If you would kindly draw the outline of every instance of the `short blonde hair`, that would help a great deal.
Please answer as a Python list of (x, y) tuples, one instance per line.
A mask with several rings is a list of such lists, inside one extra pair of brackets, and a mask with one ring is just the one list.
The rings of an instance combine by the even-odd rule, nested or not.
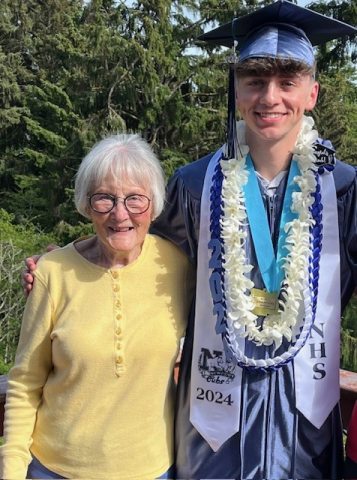
[(152, 197), (153, 213), (153, 218), (158, 217), (164, 207), (165, 193), (165, 184), (164, 175), (159, 161), (147, 142), (138, 135), (134, 134), (119, 134), (110, 136), (98, 142), (85, 157), (80, 164), (75, 181), (75, 204), (79, 213), (89, 219), (89, 209), (88, 196), (92, 194), (96, 188), (109, 174), (116, 178), (119, 184), (129, 181), (150, 191)]

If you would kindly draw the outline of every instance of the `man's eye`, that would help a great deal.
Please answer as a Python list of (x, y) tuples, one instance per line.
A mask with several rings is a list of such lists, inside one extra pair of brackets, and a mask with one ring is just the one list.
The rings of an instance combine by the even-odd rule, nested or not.
[(263, 81), (259, 79), (254, 79), (256, 80), (252, 80), (248, 82), (248, 85), (253, 86), (261, 86), (263, 85)]
[(295, 84), (296, 83), (292, 80), (284, 80), (283, 82), (282, 80), (282, 85), (286, 87), (293, 87)]

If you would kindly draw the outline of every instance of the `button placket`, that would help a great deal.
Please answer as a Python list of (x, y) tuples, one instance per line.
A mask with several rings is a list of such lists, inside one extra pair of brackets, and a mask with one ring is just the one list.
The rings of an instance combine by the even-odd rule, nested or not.
[(115, 372), (118, 377), (122, 375), (125, 371), (125, 367), (124, 354), (122, 340), (122, 305), (120, 295), (120, 275), (118, 271), (114, 270), (115, 271), (110, 271), (111, 275), (112, 283), (112, 288), (114, 300), (114, 343), (115, 353), (114, 351), (115, 359)]

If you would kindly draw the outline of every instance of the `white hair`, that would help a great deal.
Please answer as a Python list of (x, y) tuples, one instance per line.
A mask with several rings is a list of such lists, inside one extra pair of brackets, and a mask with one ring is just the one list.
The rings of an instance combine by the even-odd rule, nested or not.
[(117, 180), (119, 185), (128, 182), (133, 183), (151, 192), (153, 211), (153, 218), (157, 218), (163, 209), (165, 197), (165, 184), (164, 175), (159, 161), (147, 142), (138, 135), (134, 134), (120, 134), (110, 136), (98, 142), (81, 162), (75, 179), (75, 204), (79, 213), (89, 219), (88, 198), (106, 177), (109, 173)]

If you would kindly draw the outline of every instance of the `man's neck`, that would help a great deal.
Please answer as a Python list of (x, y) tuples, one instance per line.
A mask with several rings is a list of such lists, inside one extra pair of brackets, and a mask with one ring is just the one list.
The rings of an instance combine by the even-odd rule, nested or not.
[(265, 179), (270, 180), (274, 178), (282, 171), (288, 170), (289, 168), (292, 156), (291, 151), (284, 150), (286, 151), (275, 152), (266, 148), (262, 151), (251, 147), (250, 152), (256, 171), (260, 173)]
[(261, 141), (255, 137), (254, 140), (249, 139), (249, 134), (247, 140), (249, 147), (251, 156), (256, 170), (266, 179), (271, 180), (277, 176), (281, 171), (288, 170), (291, 162), (293, 148), (295, 147), (296, 138), (289, 139), (285, 139), (275, 142)]

